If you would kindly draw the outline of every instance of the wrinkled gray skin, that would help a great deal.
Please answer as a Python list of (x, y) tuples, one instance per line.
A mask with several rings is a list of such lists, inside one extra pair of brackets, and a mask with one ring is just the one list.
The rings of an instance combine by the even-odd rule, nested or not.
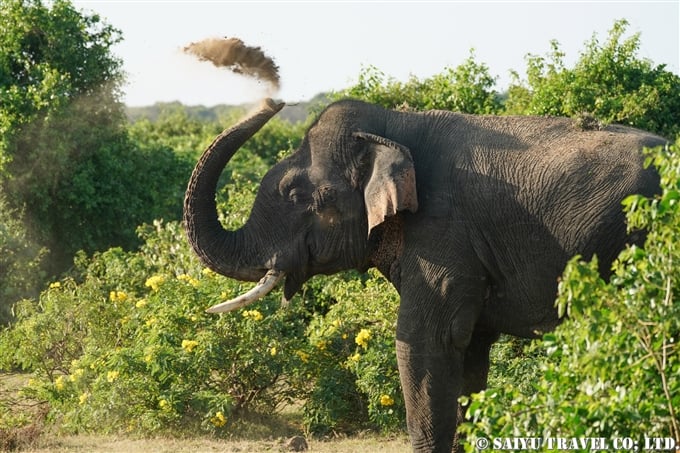
[(185, 201), (185, 221), (191, 244), (206, 265), (218, 273), (241, 280), (258, 281), (270, 268), (286, 272), (285, 297), (290, 299), (312, 275), (376, 266), (400, 293), (396, 348), (407, 413), (408, 429), (414, 451), (450, 452), (457, 424), (457, 397), (486, 387), (490, 347), (501, 332), (529, 338), (553, 328), (559, 323), (554, 305), (558, 278), (570, 256), (599, 257), (602, 275), (607, 276), (611, 262), (627, 242), (641, 238), (627, 238), (621, 202), (629, 193), (654, 194), (658, 189), (658, 174), (642, 168), (641, 149), (666, 143), (663, 139), (635, 129), (613, 126), (600, 130), (580, 131), (572, 120), (563, 118), (474, 116), (438, 111), (419, 113), (390, 111), (374, 105), (349, 100), (332, 104), (319, 116), (296, 151), (270, 169), (262, 181), (248, 222), (236, 232), (225, 231), (218, 221), (215, 205), (215, 188), (222, 169), (238, 148), (283, 106), (270, 102), (259, 113), (224, 132), (205, 152), (192, 175)]

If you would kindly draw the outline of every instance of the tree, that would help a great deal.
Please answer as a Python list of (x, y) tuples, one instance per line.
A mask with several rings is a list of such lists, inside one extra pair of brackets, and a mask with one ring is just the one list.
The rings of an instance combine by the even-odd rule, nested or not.
[(58, 0), (53, 2), (51, 8), (44, 6), (40, 0), (10, 0), (0, 3), (0, 22), (3, 32), (0, 38), (0, 128), (0, 155), (4, 164), (16, 159), (29, 160), (28, 149), (21, 147), (15, 140), (21, 135), (22, 127), (35, 122), (47, 122), (65, 106), (77, 99), (96, 98), (96, 102), (89, 102), (88, 114), (96, 116), (115, 117), (121, 114), (120, 104), (116, 102), (119, 87), (122, 80), (121, 61), (111, 55), (110, 48), (121, 40), (121, 32), (102, 22), (97, 15), (83, 15), (74, 9), (68, 1)]
[[(60, 206), (54, 201), (59, 198), (73, 198), (89, 194), (73, 195), (69, 182), (84, 164), (101, 148), (119, 142), (123, 131), (122, 105), (118, 100), (120, 83), (123, 79), (120, 61), (111, 55), (111, 47), (121, 39), (119, 31), (101, 21), (97, 15), (82, 15), (65, 0), (57, 0), (47, 7), (39, 0), (10, 0), (0, 4), (0, 26), (3, 30), (0, 40), (0, 166), (1, 175), (0, 186), (12, 208), (24, 211), (27, 230), (34, 241), (51, 246), (52, 262), (69, 262), (74, 248), (63, 246), (65, 239), (55, 231), (56, 214), (73, 209), (73, 205)], [(62, 230), (70, 227), (69, 236), (78, 238), (77, 225), (62, 225)]]
[(527, 82), (519, 82), (519, 76), (515, 73), (515, 81), (509, 90), (506, 105), (508, 113), (562, 116), (574, 117), (586, 113), (605, 123), (617, 123), (636, 127), (673, 138), (680, 130), (680, 77), (666, 70), (665, 65), (654, 66), (652, 62), (637, 56), (640, 44), (640, 33), (624, 38), (628, 23), (624, 19), (616, 22), (609, 32), (608, 39), (602, 44), (593, 36), (573, 68), (566, 68), (563, 61), (564, 55), (556, 41), (551, 41), (551, 52), (545, 56), (528, 55), (527, 60)]
[(383, 72), (372, 66), (363, 69), (359, 76), (357, 84), (336, 94), (334, 98), (351, 97), (379, 104), (387, 108), (408, 108), (418, 110), (440, 109), (468, 113), (487, 114), (500, 112), (502, 106), (498, 93), (494, 90), (495, 78), (490, 75), (488, 66), (475, 60), (475, 53), (471, 50), (468, 58), (460, 65), (455, 68), (447, 68), (441, 73), (429, 78), (421, 80), (413, 76), (405, 83), (386, 76)]
[[(38, 295), (43, 276), (40, 271), (40, 266), (46, 251), (28, 240), (26, 234), (20, 213), (10, 208), (5, 201), (2, 193), (0, 193), (0, 300), (15, 301), (28, 296), (34, 297)], [(0, 324), (6, 323), (11, 317), (9, 304), (0, 304)]]
[[(120, 97), (120, 88), (123, 78), (121, 63), (111, 52), (111, 47), (122, 39), (120, 32), (94, 15), (79, 13), (67, 0), (57, 0), (46, 5), (39, 0), (10, 0), (0, 4), (0, 124), (0, 188), (9, 209), (23, 213), (23, 230), (27, 241), (39, 249), (46, 248), (50, 251), (43, 261), (44, 275), (58, 275), (72, 265), (73, 257), (78, 250), (92, 252), (116, 245), (129, 249), (141, 243), (134, 230), (138, 225), (159, 218), (180, 219), (184, 187), (193, 162), (168, 147), (137, 140), (129, 134)], [(16, 300), (3, 294), (0, 305), (10, 305)]]

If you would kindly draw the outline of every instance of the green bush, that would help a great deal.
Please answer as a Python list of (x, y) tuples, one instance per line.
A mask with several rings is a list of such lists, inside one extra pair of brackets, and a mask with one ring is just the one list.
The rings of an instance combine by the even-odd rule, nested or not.
[(547, 356), (541, 367), (542, 376), (526, 391), (507, 385), (485, 391), (471, 398), (467, 411), (472, 420), (461, 427), (470, 442), (466, 451), (474, 451), (474, 440), (479, 437), (549, 437), (630, 438), (642, 445), (645, 437), (673, 438), (680, 442), (680, 348), (680, 306), (675, 297), (680, 291), (680, 203), (680, 140), (672, 146), (651, 151), (647, 160), (657, 168), (661, 175), (662, 195), (649, 199), (635, 194), (624, 201), (630, 229), (646, 228), (649, 232), (644, 248), (630, 247), (622, 252), (613, 266), (614, 273), (609, 284), (600, 278), (596, 259), (586, 264), (576, 258), (569, 263), (559, 286), (558, 306), (560, 313), (570, 315), (554, 333), (546, 334), (539, 344)]
[(528, 55), (527, 60), (527, 82), (521, 82), (515, 73), (515, 82), (509, 89), (506, 107), (507, 113), (518, 114), (547, 115), (575, 117), (586, 113), (605, 123), (617, 123), (636, 127), (668, 137), (675, 137), (680, 131), (680, 77), (667, 70), (665, 65), (654, 66), (651, 61), (638, 57), (640, 33), (624, 38), (628, 24), (624, 19), (615, 23), (604, 43), (600, 43), (595, 35), (588, 43), (572, 69), (564, 66), (564, 55), (556, 41), (551, 41), (551, 51), (547, 56)]
[[(295, 387), (288, 381), (300, 359), (296, 352), (301, 349), (306, 317), (296, 309), (278, 310), (277, 293), (244, 311), (222, 316), (206, 315), (203, 309), (242, 290), (241, 284), (202, 269), (192, 257), (178, 223), (156, 224), (154, 232), (146, 230), (147, 244), (141, 253), (133, 253), (112, 249), (88, 259), (81, 255), (77, 277), (52, 283), (37, 301), (24, 301), (17, 306), (17, 324), (3, 334), (0, 345), (4, 367), (18, 366), (35, 374), (25, 393), (50, 404), (52, 418), (66, 431), (131, 431), (143, 433), (174, 429), (224, 431), (231, 417), (244, 408), (262, 408), (273, 409), (292, 398)], [(173, 248), (173, 256), (160, 261), (154, 252), (165, 253), (164, 247)]]
[(229, 433), (230, 420), (236, 420), (245, 409), (272, 411), (291, 401), (304, 401), (305, 424), (311, 432), (348, 431), (368, 427), (389, 431), (405, 425), (394, 348), (397, 296), (387, 281), (373, 272), (360, 279), (354, 275), (317, 278), (311, 284), (306, 295), (286, 309), (279, 309), (280, 290), (244, 310), (219, 316), (204, 314), (204, 308), (243, 291), (243, 284), (219, 276), (200, 267), (187, 246), (179, 223), (156, 224), (139, 229), (145, 245), (136, 253), (114, 248), (89, 258), (80, 254), (72, 277), (52, 283), (37, 301), (24, 300), (16, 306), (17, 322), (0, 336), (0, 368), (21, 368), (35, 375), (24, 392), (28, 396), (49, 403), (51, 419), (68, 432), (91, 431), (148, 433), (173, 430), (201, 430), (218, 433)]
[(28, 237), (20, 213), (9, 207), (5, 201), (2, 193), (0, 191), (0, 325), (7, 323), (11, 318), (11, 308), (14, 302), (22, 298), (37, 296), (44, 277), (41, 272), (40, 266), (45, 254), (45, 250), (31, 241)]
[[(76, 101), (81, 102), (93, 101), (103, 107), (95, 112), (97, 117), (120, 118), (120, 105), (112, 100), (122, 80), (121, 61), (110, 54), (110, 48), (122, 39), (120, 31), (102, 21), (98, 15), (80, 14), (69, 1), (57, 0), (46, 6), (39, 0), (5, 0), (0, 5), (0, 60), (0, 172), (5, 170), (4, 165), (18, 158), (22, 158), (35, 150), (16, 145), (15, 139), (23, 134), (22, 128), (35, 122), (50, 123), (52, 115)], [(83, 116), (81, 120), (85, 121), (93, 119)], [(38, 150), (50, 152), (49, 148)]]
[(388, 108), (423, 110), (440, 109), (468, 113), (487, 114), (500, 112), (502, 106), (499, 95), (494, 89), (495, 78), (490, 75), (489, 69), (485, 64), (476, 62), (473, 50), (463, 63), (455, 68), (446, 68), (443, 72), (421, 81), (413, 75), (407, 82), (403, 83), (388, 77), (376, 67), (370, 66), (363, 69), (359, 76), (357, 84), (333, 95), (334, 100), (349, 97), (378, 104)]
[(405, 410), (400, 386), (395, 353), (395, 337), (397, 310), (399, 300), (395, 289), (377, 271), (373, 270), (363, 277), (353, 273), (315, 279), (308, 286), (316, 296), (315, 307), (328, 307), (327, 311), (316, 316), (311, 322), (307, 331), (307, 349), (303, 351), (306, 367), (304, 376), (310, 379), (311, 387), (305, 398), (304, 414), (307, 427), (315, 433), (324, 433), (329, 430), (348, 431), (369, 427), (385, 432), (390, 432), (405, 427)]

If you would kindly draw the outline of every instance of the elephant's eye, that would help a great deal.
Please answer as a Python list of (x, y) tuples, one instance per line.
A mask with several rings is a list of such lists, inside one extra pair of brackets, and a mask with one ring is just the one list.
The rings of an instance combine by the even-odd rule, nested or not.
[(288, 199), (294, 204), (299, 204), (307, 202), (310, 200), (309, 196), (302, 191), (303, 190), (296, 188), (294, 188), (289, 191), (288, 195)]
[(336, 201), (336, 190), (329, 186), (324, 186), (315, 191), (313, 195), (314, 201), (314, 210), (318, 212), (319, 211), (330, 205), (333, 205)]

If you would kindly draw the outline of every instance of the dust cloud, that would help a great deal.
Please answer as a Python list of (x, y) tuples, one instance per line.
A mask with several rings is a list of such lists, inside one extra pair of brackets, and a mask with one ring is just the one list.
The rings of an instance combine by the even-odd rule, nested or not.
[(209, 38), (198, 42), (191, 43), (183, 49), (185, 53), (192, 54), (202, 61), (210, 61), (217, 67), (228, 69), (235, 73), (257, 78), (270, 84), (272, 94), (279, 90), (280, 84), (278, 67), (270, 57), (266, 56), (260, 47), (249, 47), (241, 40), (237, 38)]

